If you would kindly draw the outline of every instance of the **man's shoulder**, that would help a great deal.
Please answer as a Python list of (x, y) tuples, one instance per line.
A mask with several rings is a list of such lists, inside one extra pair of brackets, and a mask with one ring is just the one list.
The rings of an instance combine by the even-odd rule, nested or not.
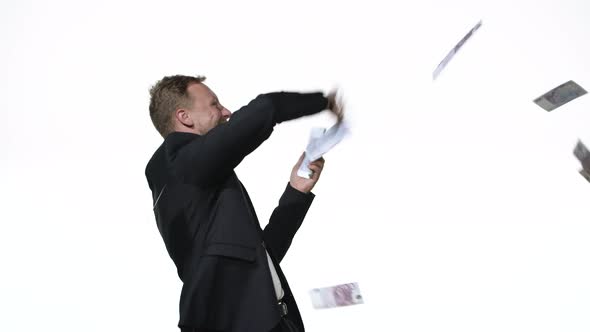
[(146, 166), (145, 173), (146, 171), (146, 176), (150, 177), (148, 174), (155, 170), (160, 169), (165, 165), (166, 161), (170, 159), (173, 155), (177, 153), (179, 149), (194, 140), (199, 138), (200, 136), (195, 134), (183, 132), (172, 132), (167, 136), (153, 154)]
[(163, 142), (156, 150), (152, 155), (148, 162), (147, 163), (145, 169), (146, 177), (156, 165), (158, 161), (158, 160), (163, 153)]

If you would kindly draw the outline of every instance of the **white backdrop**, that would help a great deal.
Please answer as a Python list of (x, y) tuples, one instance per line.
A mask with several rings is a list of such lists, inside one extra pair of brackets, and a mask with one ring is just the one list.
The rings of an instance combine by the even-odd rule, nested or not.
[[(0, 331), (177, 331), (178, 299), (181, 285), (155, 225), (143, 168), (161, 141), (148, 116), (149, 87), (165, 74), (207, 75), (209, 84), (229, 110), (236, 110), (260, 93), (281, 90), (308, 91), (340, 86), (346, 98), (353, 135), (326, 156), (326, 168), (315, 190), (316, 199), (283, 264), (309, 331), (588, 331), (590, 327), (590, 226), (589, 219), (590, 185), (580, 175), (572, 150), (578, 137), (590, 143), (590, 97), (585, 96), (549, 114), (531, 101), (570, 78), (590, 89), (589, 3), (585, 1), (356, 1), (76, 1), (4, 0), (0, 5), (0, 136), (1, 142)], [(236, 171), (249, 190), (262, 223), (266, 223), (305, 144), (311, 126), (331, 126), (331, 118), (324, 114), (278, 125), (272, 137), (241, 164)], [(359, 281), (365, 305), (318, 311), (312, 308), (308, 293), (310, 288)], [(434, 83), (430, 73), (456, 42), (481, 18), (484, 24)]]

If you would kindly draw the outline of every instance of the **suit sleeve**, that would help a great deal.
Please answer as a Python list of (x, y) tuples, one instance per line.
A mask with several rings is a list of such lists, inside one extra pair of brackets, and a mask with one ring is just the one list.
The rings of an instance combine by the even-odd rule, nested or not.
[(305, 216), (315, 197), (314, 193), (303, 193), (295, 189), (289, 183), (282, 196), (279, 201), (279, 205), (276, 207), (271, 216), (268, 224), (263, 231), (264, 242), (278, 261), (282, 261), (288, 250), (295, 235), (302, 223)]
[(242, 160), (270, 136), (275, 125), (282, 122), (317, 113), (325, 109), (328, 102), (322, 93), (300, 93), (279, 92), (261, 95), (233, 114), (228, 123), (217, 126), (204, 135), (198, 137), (175, 153), (173, 162), (177, 171), (188, 182), (205, 185), (213, 184), (226, 178)]

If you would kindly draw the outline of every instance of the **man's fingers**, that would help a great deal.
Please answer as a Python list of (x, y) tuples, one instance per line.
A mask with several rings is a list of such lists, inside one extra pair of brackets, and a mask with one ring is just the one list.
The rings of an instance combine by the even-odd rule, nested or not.
[(311, 167), (311, 166), (309, 167), (312, 172), (311, 179), (313, 181), (317, 181), (320, 175), (322, 170), (320, 167), (316, 166)]
[(322, 167), (320, 165), (314, 164), (310, 164), (309, 167), (309, 169), (315, 172), (323, 170), (322, 169)]
[(319, 165), (312, 165), (310, 164), (309, 168), (312, 172), (311, 180), (317, 180), (322, 171), (323, 167)]
[(311, 165), (310, 164), (309, 169), (315, 173), (320, 172), (323, 170), (323, 167), (318, 165)]
[(320, 167), (323, 167), (325, 163), (325, 159), (323, 157), (309, 164), (311, 165), (309, 166), (316, 165)]
[(329, 92), (327, 96), (328, 102), (327, 108), (336, 116), (338, 123), (342, 122), (342, 121), (344, 117), (344, 103), (341, 95), (338, 88), (335, 88)]

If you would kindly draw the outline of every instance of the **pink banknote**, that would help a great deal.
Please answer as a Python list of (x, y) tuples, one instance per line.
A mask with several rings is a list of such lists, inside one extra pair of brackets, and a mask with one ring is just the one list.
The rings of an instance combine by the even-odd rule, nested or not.
[(339, 307), (360, 304), (364, 303), (358, 284), (359, 283), (350, 283), (329, 287), (312, 289), (310, 292), (313, 306), (317, 309)]

